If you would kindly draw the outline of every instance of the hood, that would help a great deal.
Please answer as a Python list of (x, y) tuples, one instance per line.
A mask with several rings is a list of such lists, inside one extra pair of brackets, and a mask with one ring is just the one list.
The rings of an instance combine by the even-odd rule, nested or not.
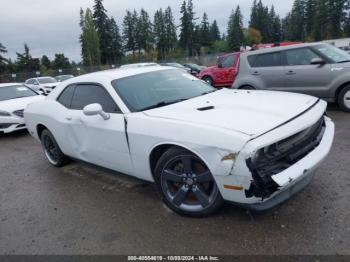
[(149, 116), (189, 122), (206, 126), (212, 126), (242, 133), (252, 137), (262, 134), (282, 124), (303, 112), (309, 108), (319, 100), (310, 96), (298, 94), (282, 92), (260, 91), (251, 91), (223, 89), (222, 90), (182, 102), (159, 108), (146, 111), (144, 113)]
[(202, 69), (201, 70), (200, 72), (202, 73), (209, 72), (214, 69), (217, 68), (216, 64), (215, 66), (206, 67)]
[(55, 87), (59, 84), (61, 83), (58, 82), (56, 83), (50, 83), (42, 84), (43, 87), (47, 87), (51, 88)]
[(22, 98), (13, 99), (4, 101), (0, 101), (0, 110), (6, 111), (10, 113), (17, 110), (21, 110), (26, 108), (28, 104), (40, 101), (46, 98), (44, 97), (46, 96), (38, 95), (36, 96), (34, 96)]

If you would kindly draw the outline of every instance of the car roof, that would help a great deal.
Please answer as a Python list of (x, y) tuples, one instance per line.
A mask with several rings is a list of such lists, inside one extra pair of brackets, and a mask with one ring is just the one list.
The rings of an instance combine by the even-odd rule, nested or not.
[(103, 79), (114, 80), (127, 77), (141, 74), (145, 73), (154, 72), (172, 69), (177, 70), (172, 67), (161, 66), (157, 65), (157, 66), (142, 67), (132, 68), (125, 68), (111, 69), (92, 73), (81, 75), (65, 81), (65, 83), (76, 82), (88, 82), (95, 81), (99, 79)]
[(23, 83), (2, 83), (1, 85), (0, 83), (0, 87), (11, 86), (24, 85)]
[(246, 56), (250, 55), (259, 54), (271, 53), (281, 51), (298, 48), (304, 47), (315, 46), (321, 44), (326, 44), (324, 43), (317, 42), (315, 43), (307, 43), (297, 44), (285, 46), (275, 47), (259, 49), (259, 50), (250, 51), (242, 53), (243, 56), (243, 54)]
[(120, 68), (135, 68), (140, 67), (155, 66), (159, 64), (151, 62), (147, 62), (145, 63), (135, 63), (122, 65)]

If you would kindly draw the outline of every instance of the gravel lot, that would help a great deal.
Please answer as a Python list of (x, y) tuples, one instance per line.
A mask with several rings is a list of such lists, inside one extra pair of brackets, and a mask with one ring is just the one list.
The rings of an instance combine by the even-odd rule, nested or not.
[(329, 114), (336, 123), (336, 133), (335, 142), (330, 155), (320, 168), (312, 183), (303, 191), (281, 206), (267, 212), (250, 214), (242, 209), (228, 205), (217, 214), (209, 218), (195, 219), (181, 217), (167, 210), (160, 200), (153, 185), (102, 169), (75, 162), (61, 169), (53, 168), (45, 159), (39, 144), (25, 132), (0, 137), (0, 254), (180, 254), (320, 254), (350, 254), (350, 115), (331, 108)]

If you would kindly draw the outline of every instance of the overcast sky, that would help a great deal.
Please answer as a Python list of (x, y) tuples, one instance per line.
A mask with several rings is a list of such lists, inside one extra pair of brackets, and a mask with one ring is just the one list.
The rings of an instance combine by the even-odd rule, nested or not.
[[(45, 54), (52, 58), (55, 53), (63, 53), (71, 59), (77, 62), (81, 60), (80, 55), (80, 46), (78, 40), (80, 32), (79, 23), (79, 13), (80, 7), (85, 8), (93, 6), (93, 0), (62, 0), (58, 1), (44, 0), (0, 0), (1, 5), (0, 14), (0, 42), (7, 47), (8, 52), (6, 57), (16, 58), (16, 52), (23, 52), (23, 44), (28, 43), (33, 57), (40, 57)], [(207, 12), (210, 21), (217, 19), (221, 31), (226, 30), (227, 20), (232, 9), (239, 3), (244, 17), (244, 24), (247, 25), (249, 18), (251, 5), (254, 0), (193, 0), (196, 16), (201, 17), (204, 11)], [(173, 11), (177, 25), (178, 23), (180, 14), (179, 13), (180, 6), (183, 0), (104, 0), (104, 5), (108, 12), (108, 16), (113, 16), (120, 26), (126, 9), (137, 9), (143, 8), (153, 17), (154, 11), (160, 8), (166, 8), (169, 4)], [(277, 13), (284, 17), (290, 9), (294, 0), (263, 0), (264, 4), (270, 6), (273, 4)]]

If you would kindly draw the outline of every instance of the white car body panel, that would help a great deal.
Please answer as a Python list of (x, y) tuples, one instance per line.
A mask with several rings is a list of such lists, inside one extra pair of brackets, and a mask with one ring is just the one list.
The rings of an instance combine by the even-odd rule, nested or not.
[[(12, 123), (12, 125), (6, 128), (1, 128), (0, 126), (0, 133), (10, 133), (14, 131), (21, 130), (27, 128), (23, 125), (24, 123), (24, 118), (12, 113), (19, 110), (24, 110), (27, 106), (28, 105), (32, 103), (42, 101), (46, 97), (39, 95), (36, 96), (34, 96), (14, 99), (2, 101), (0, 101), (0, 111), (4, 111), (10, 113), (10, 116), (1, 116), (0, 114), (0, 124), (4, 124), (4, 123), (8, 124)], [(0, 88), (1, 90), (1, 86), (10, 86), (23, 85), (21, 84), (0, 84)]]
[[(168, 70), (169, 67), (152, 66), (140, 68), (111, 70), (80, 76), (66, 81), (53, 90), (46, 100), (30, 105), (25, 111), (25, 119), (30, 133), (39, 140), (36, 127), (40, 124), (48, 128), (53, 134), (64, 154), (149, 181), (154, 181), (150, 164), (150, 155), (153, 149), (160, 145), (178, 145), (191, 151), (201, 158), (210, 170), (224, 199), (230, 201), (243, 204), (254, 204), (264, 202), (286, 190), (318, 166), (328, 153), (333, 142), (334, 125), (327, 117), (326, 122), (326, 130), (319, 146), (298, 162), (282, 172), (272, 177), (280, 187), (269, 199), (263, 199), (255, 197), (247, 198), (245, 193), (252, 181), (252, 175), (246, 164), (246, 159), (252, 157), (258, 149), (265, 147), (299, 132), (315, 124), (323, 115), (326, 109), (326, 103), (313, 97), (297, 94), (266, 91), (223, 90), (175, 104), (141, 112), (131, 113), (113, 88), (110, 82), (116, 79), (159, 70)], [(111, 114), (110, 120), (104, 120), (99, 116), (86, 116), (79, 110), (72, 112), (55, 100), (66, 86), (75, 83), (97, 83), (104, 86), (121, 110), (123, 114)], [(223, 185), (233, 185), (243, 188), (240, 190), (226, 190)], [(197, 108), (213, 106), (213, 110), (198, 111)], [(223, 161), (223, 157), (234, 154), (234, 159)]]

